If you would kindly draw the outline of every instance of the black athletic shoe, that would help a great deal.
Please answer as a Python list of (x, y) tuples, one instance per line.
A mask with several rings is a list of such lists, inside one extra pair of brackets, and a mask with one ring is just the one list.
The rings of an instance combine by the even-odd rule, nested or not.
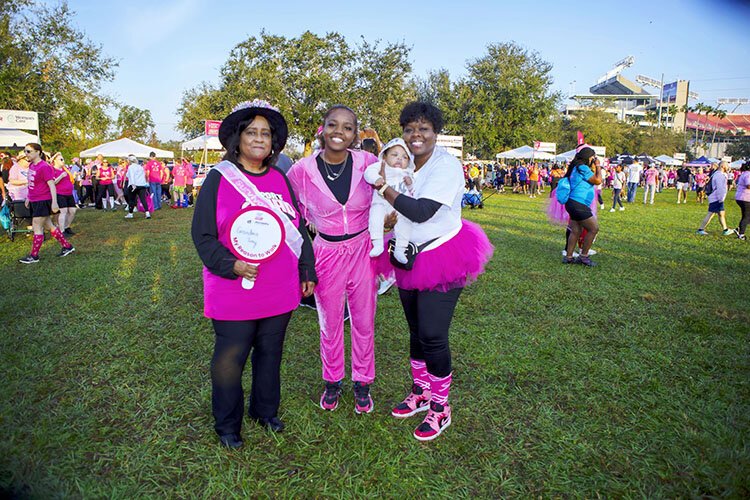
[(75, 248), (71, 246), (72, 247), (67, 248), (63, 248), (58, 254), (58, 257), (64, 257), (74, 252), (75, 250)]
[(25, 257), (21, 259), (19, 259), (19, 262), (25, 264), (31, 264), (38, 263), (40, 259), (29, 254)]
[(233, 449), (237, 449), (241, 448), (244, 444), (239, 434), (233, 434), (227, 434), (219, 436), (219, 440), (221, 445), (226, 448)]
[(70, 236), (74, 236), (76, 233), (71, 230), (70, 228), (66, 228), (63, 232), (64, 235), (70, 237)]

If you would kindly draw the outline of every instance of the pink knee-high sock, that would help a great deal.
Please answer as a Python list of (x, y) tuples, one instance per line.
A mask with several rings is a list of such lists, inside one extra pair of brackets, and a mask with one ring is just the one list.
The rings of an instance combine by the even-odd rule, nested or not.
[(429, 374), (431, 392), (432, 394), (432, 401), (441, 405), (446, 405), (448, 400), (452, 378), (452, 372), (444, 377), (437, 377), (431, 374)]
[(55, 228), (51, 230), (52, 237), (53, 236), (62, 246), (62, 247), (66, 249), (71, 247), (71, 245), (66, 239), (62, 233), (58, 228)]
[(40, 249), (43, 243), (44, 239), (44, 235), (35, 234), (33, 235), (31, 255), (34, 257), (38, 257)]
[(422, 360), (410, 359), (411, 370), (412, 374), (414, 383), (420, 387), (424, 390), (430, 390), (430, 382), (425, 362)]

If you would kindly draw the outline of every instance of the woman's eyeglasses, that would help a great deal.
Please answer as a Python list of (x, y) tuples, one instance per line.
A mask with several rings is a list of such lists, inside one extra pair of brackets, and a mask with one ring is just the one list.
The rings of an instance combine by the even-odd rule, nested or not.
[(29, 154), (33, 152), (33, 150), (29, 149), (24, 149), (23, 152), (27, 154)]

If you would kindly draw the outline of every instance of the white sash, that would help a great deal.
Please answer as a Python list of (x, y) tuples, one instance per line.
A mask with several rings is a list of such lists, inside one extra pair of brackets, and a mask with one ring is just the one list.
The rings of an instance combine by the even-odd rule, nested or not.
[(228, 161), (223, 161), (213, 168), (219, 171), (224, 177), (240, 194), (244, 196), (249, 205), (262, 206), (271, 210), (278, 216), (283, 223), (285, 228), (285, 241), (288, 247), (293, 251), (298, 259), (301, 254), (303, 239), (298, 229), (292, 223), (288, 216), (269, 203), (267, 199), (261, 194), (253, 183), (232, 163)]

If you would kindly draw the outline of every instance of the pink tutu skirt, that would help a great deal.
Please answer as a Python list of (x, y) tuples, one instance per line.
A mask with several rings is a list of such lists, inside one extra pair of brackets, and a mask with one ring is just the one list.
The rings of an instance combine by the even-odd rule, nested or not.
[[(476, 281), (477, 277), (484, 272), (484, 267), (493, 255), (494, 248), (480, 226), (467, 220), (462, 220), (462, 226), (458, 233), (452, 238), (438, 247), (430, 250), (421, 252), (416, 256), (413, 268), (408, 271), (394, 268), (397, 286), (405, 290), (440, 291), (444, 292), (454, 288), (463, 287)], [(388, 255), (384, 252), (386, 260)]]
[[(546, 210), (549, 221), (553, 224), (567, 226), (569, 219), (569, 215), (566, 210), (564, 205), (559, 203), (556, 196), (556, 189), (551, 192), (549, 202), (547, 205)], [(590, 205), (593, 216), (597, 215), (598, 206), (596, 197), (595, 196)]]

